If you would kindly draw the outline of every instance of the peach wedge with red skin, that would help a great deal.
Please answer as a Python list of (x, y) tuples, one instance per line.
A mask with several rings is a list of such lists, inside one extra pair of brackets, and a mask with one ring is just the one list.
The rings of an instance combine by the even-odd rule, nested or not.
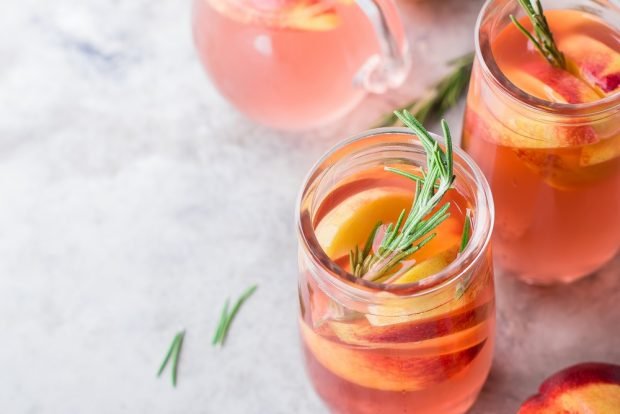
[(393, 191), (375, 188), (358, 193), (346, 199), (322, 217), (315, 230), (317, 240), (327, 255), (332, 258), (337, 258), (347, 255), (358, 244), (359, 240), (365, 240), (378, 220), (382, 220), (386, 222), (395, 222), (402, 211), (411, 205), (411, 194), (404, 191)]
[(458, 312), (445, 315), (436, 318), (389, 325), (377, 326), (371, 324), (366, 320), (351, 322), (330, 321), (329, 324), (332, 330), (341, 341), (350, 344), (364, 346), (375, 346), (387, 343), (398, 344), (423, 341), (438, 337), (449, 335), (457, 331), (465, 330), (480, 324), (489, 318), (492, 307), (492, 303), (486, 303), (473, 308), (464, 309)]
[(521, 407), (518, 414), (577, 414), (581, 413), (602, 414), (616, 414), (620, 412), (620, 366), (606, 363), (583, 363), (565, 369), (555, 374), (543, 382), (538, 394), (528, 399)]
[(464, 349), (439, 355), (427, 356), (412, 355), (403, 351), (351, 348), (342, 344), (330, 341), (314, 332), (302, 322), (301, 327), (302, 337), (308, 349), (319, 363), (336, 375), (352, 383), (369, 388), (387, 391), (407, 391), (420, 390), (444, 381), (456, 374), (469, 365), (486, 344), (486, 340)]
[(584, 34), (576, 33), (559, 39), (558, 46), (567, 58), (568, 66), (569, 71), (586, 82), (602, 96), (613, 93), (620, 85), (620, 53), (598, 40)]
[[(229, 2), (225, 0), (205, 0), (216, 10), (234, 20), (244, 24), (257, 23), (287, 29), (310, 31), (327, 31), (335, 29), (340, 25), (341, 21), (336, 8), (327, 6), (327, 4), (318, 0), (289, 0), (265, 2)], [(348, 4), (350, 0), (341, 0), (341, 4)]]
[(578, 103), (591, 102), (600, 99), (600, 95), (595, 92), (589, 85), (578, 78), (563, 70), (551, 66), (544, 61), (525, 64), (517, 70), (513, 70), (509, 72), (508, 77), (513, 84), (529, 94), (548, 101), (558, 103), (569, 103), (574, 104)]

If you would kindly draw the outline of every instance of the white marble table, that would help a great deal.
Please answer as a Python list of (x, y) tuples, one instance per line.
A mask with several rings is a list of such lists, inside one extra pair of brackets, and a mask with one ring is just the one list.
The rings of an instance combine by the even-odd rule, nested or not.
[[(369, 120), (414, 96), (442, 74), (441, 63), (471, 49), (473, 24), (481, 1), (401, 2), (417, 57), (409, 83), (394, 95), (369, 98), (346, 119), (316, 131), (292, 134), (275, 132), (246, 121), (218, 96), (201, 71), (191, 44), (188, 1), (69, 1), (1, 0), (0, 29), (0, 411), (8, 413), (320, 413), (325, 412), (304, 378), (296, 329), (296, 243), (293, 219), (294, 203), (302, 178), (316, 158), (340, 139), (366, 128)], [(572, 286), (548, 289), (532, 288), (498, 277), (499, 337), (495, 364), (487, 386), (472, 413), (510, 413), (544, 376), (567, 364), (584, 360), (620, 361), (620, 281), (618, 260), (596, 276)], [(236, 296), (252, 282), (261, 287), (237, 318), (225, 349), (214, 349), (209, 344), (225, 296)], [(168, 377), (156, 379), (154, 374), (175, 331), (187, 329), (176, 389), (171, 388)], [(461, 108), (448, 115), (452, 125), (460, 125)]]

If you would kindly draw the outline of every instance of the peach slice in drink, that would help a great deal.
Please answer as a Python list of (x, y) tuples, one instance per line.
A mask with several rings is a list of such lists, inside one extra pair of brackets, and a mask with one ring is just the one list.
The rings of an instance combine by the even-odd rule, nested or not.
[[(456, 250), (460, 244), (462, 231), (462, 222), (454, 217), (450, 217), (443, 222), (433, 231), (437, 235), (421, 249), (412, 255), (411, 259), (415, 260), (418, 265), (436, 256), (438, 251), (443, 253), (439, 254), (446, 260), (446, 265), (455, 259), (452, 253), (456, 254)], [(461, 199), (456, 201), (461, 205), (466, 205), (466, 201), (457, 192), (451, 191), (450, 196), (458, 197)], [(429, 272), (427, 271), (418, 276), (418, 280), (437, 272)], [(396, 283), (408, 283), (414, 281), (401, 278)], [(415, 273), (408, 278), (412, 279)]]
[(467, 277), (464, 277), (461, 285), (456, 285), (454, 290), (446, 289), (441, 294), (411, 298), (400, 298), (392, 293), (384, 292), (379, 295), (387, 299), (384, 305), (369, 305), (366, 318), (373, 327), (399, 326), (448, 314), (458, 313), (475, 307), (477, 303), (483, 303), (487, 296), (482, 290), (484, 286), (488, 285), (488, 279), (482, 275), (477, 277), (471, 283), (467, 284)]
[[(232, 19), (245, 24), (256, 23), (283, 29), (290, 29), (314, 31), (325, 31), (335, 29), (340, 23), (340, 18), (335, 8), (323, 1), (317, 0), (283, 0), (277, 1), (257, 0), (251, 1), (205, 0), (216, 10)], [(349, 4), (350, 0), (342, 0), (342, 4)]]
[(458, 244), (454, 244), (449, 248), (427, 259), (416, 264), (391, 283), (398, 284), (404, 284), (417, 282), (427, 277), (438, 273), (445, 268), (456, 258), (458, 251)]
[(615, 158), (620, 157), (620, 135), (612, 138), (602, 140), (596, 144), (585, 146), (582, 148), (579, 162), (581, 166), (585, 167), (600, 164), (606, 162)]
[[(478, 101), (470, 99), (465, 119), (465, 128), (475, 131), (483, 139), (503, 146), (524, 149), (542, 149), (570, 147), (597, 143), (599, 139), (594, 129), (588, 126), (572, 125), (557, 125), (541, 122), (536, 122), (511, 111), (507, 112), (491, 113), (490, 108), (480, 105)], [(586, 84), (564, 71), (554, 69), (565, 81), (555, 81), (548, 85), (543, 81), (544, 76), (553, 76), (544, 71), (538, 71), (541, 78), (535, 77), (536, 71), (531, 68), (527, 71), (512, 68), (506, 75), (515, 85), (538, 98), (557, 103), (565, 103), (577, 101), (586, 102), (599, 99), (598, 95)]]
[(592, 88), (596, 90), (601, 97), (614, 92), (620, 85), (620, 54), (604, 43), (592, 37), (579, 33), (572, 33), (562, 37), (558, 40), (558, 46), (567, 58), (568, 70), (589, 84)]
[(381, 220), (386, 223), (396, 221), (403, 209), (407, 209), (411, 206), (412, 194), (404, 190), (374, 188), (359, 193), (345, 200), (324, 216), (319, 223), (315, 231), (318, 242), (329, 257), (338, 258), (342, 256), (348, 256), (349, 252), (357, 246), (359, 240), (365, 240), (371, 232), (377, 221)]
[(600, 99), (600, 95), (595, 92), (591, 87), (580, 79), (565, 71), (551, 66), (545, 62), (540, 62), (536, 61), (525, 64), (521, 67), (507, 72), (506, 75), (510, 81), (522, 90), (532, 95), (550, 102), (561, 103), (575, 103), (592, 102)]
[(410, 348), (412, 343), (425, 342), (431, 340), (439, 341), (438, 338), (451, 335), (458, 331), (468, 331), (488, 319), (492, 304), (487, 303), (428, 319), (388, 325), (373, 325), (366, 320), (362, 319), (347, 322), (333, 321), (329, 322), (330, 327), (336, 336), (345, 343), (354, 345), (391, 347), (397, 345), (403, 345)]
[(424, 389), (434, 384), (442, 382), (461, 371), (477, 356), (484, 345), (484, 341), (464, 349), (460, 349), (449, 353), (424, 356), (411, 355), (405, 351), (382, 350), (376, 349), (368, 350), (346, 347), (339, 343), (333, 342), (318, 335), (302, 322), (301, 329), (303, 339), (315, 358), (327, 369), (344, 379), (358, 385), (374, 389), (389, 391), (408, 391)]

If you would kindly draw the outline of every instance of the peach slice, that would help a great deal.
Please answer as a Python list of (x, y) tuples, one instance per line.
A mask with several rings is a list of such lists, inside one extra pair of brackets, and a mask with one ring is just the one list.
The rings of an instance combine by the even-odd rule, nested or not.
[(555, 374), (543, 382), (538, 394), (528, 399), (520, 408), (518, 414), (552, 414), (575, 413), (617, 414), (620, 410), (620, 366), (604, 363), (583, 363), (568, 368)]
[(539, 62), (537, 61), (522, 65), (519, 69), (508, 71), (506, 75), (510, 81), (522, 90), (541, 99), (557, 103), (578, 103), (591, 102), (600, 99), (600, 96), (587, 84), (578, 78), (563, 70), (551, 66), (545, 62)]
[(558, 45), (559, 49), (565, 54), (568, 62), (568, 70), (586, 82), (602, 96), (612, 93), (620, 86), (620, 53), (608, 46), (604, 43), (596, 39), (581, 33), (573, 33), (559, 38)]
[(444, 381), (461, 371), (478, 355), (486, 343), (486, 339), (468, 348), (444, 354), (436, 354), (432, 356), (415, 356), (403, 351), (352, 348), (346, 345), (333, 342), (316, 334), (306, 325), (302, 321), (301, 326), (302, 337), (309, 350), (324, 367), (342, 378), (357, 385), (374, 389), (389, 391), (406, 391), (419, 390)]
[(392, 283), (397, 284), (403, 284), (416, 282), (434, 274), (438, 273), (446, 267), (456, 258), (458, 251), (458, 244), (453, 244), (451, 247), (421, 262), (415, 264), (415, 265)]
[[(395, 295), (388, 292), (380, 293), (391, 302), (384, 305), (368, 305), (368, 312), (365, 316), (369, 323), (375, 327), (398, 326), (426, 319), (437, 318), (455, 313), (464, 311), (465, 309), (474, 307), (474, 302), (482, 302), (486, 299), (486, 295), (492, 293), (492, 285), (489, 281), (490, 274), (475, 275), (474, 279), (469, 285), (463, 287), (465, 293), (461, 294), (447, 289), (442, 291), (435, 296), (428, 295), (415, 298), (404, 298), (400, 299)], [(418, 309), (418, 313), (412, 313), (411, 309)]]
[[(234, 20), (244, 24), (256, 23), (284, 28), (313, 31), (325, 31), (335, 29), (340, 23), (340, 17), (333, 7), (329, 7), (326, 3), (316, 0), (277, 0), (273, 1), (257, 0), (242, 1), (238, 3), (225, 0), (203, 0), (208, 2), (216, 11)], [(344, 4), (348, 4), (351, 0), (340, 0)]]
[(284, 12), (280, 20), (279, 25), (284, 28), (292, 28), (301, 30), (316, 31), (324, 31), (331, 30), (338, 26), (340, 22), (340, 18), (334, 9), (330, 8), (326, 8), (322, 1), (308, 1), (296, 2), (295, 5)]
[(603, 163), (617, 157), (620, 157), (620, 135), (612, 138), (602, 140), (596, 144), (585, 146), (581, 149), (580, 165), (584, 167)]
[(488, 302), (479, 306), (458, 312), (440, 316), (434, 319), (428, 319), (424, 321), (414, 321), (406, 323), (380, 326), (375, 326), (364, 320), (349, 322), (330, 321), (329, 324), (332, 330), (340, 340), (348, 344), (367, 346), (385, 346), (404, 345), (411, 348), (411, 343), (424, 342), (449, 335), (453, 336), (454, 332), (467, 330), (479, 325), (489, 317), (492, 310), (492, 304)]
[[(455, 246), (460, 245), (460, 242), (463, 226), (462, 222), (458, 219), (454, 217), (450, 217), (440, 224), (433, 232), (437, 235), (421, 249), (412, 255), (411, 259), (416, 260), (417, 264), (429, 259), (436, 255), (436, 252), (446, 252)], [(466, 205), (467, 201), (463, 199), (461, 200), (454, 200), (461, 205)], [(444, 257), (448, 259), (448, 263), (455, 259), (453, 257)], [(455, 203), (450, 200), (453, 204)]]
[(485, 140), (502, 146), (523, 149), (544, 149), (561, 148), (593, 144), (600, 141), (594, 129), (590, 126), (576, 125), (575, 126), (546, 124), (524, 118), (511, 111), (501, 114), (492, 114), (484, 103), (472, 101), (468, 105), (464, 120), (464, 129)]
[(616, 169), (613, 165), (604, 163), (606, 156), (612, 157), (614, 150), (606, 147), (598, 147), (602, 142), (592, 146), (573, 150), (569, 149), (547, 150), (514, 149), (516, 155), (521, 160), (549, 185), (554, 188), (563, 191), (570, 191), (590, 185), (603, 179), (614, 173)]
[(379, 219), (385, 223), (396, 222), (403, 209), (410, 208), (412, 195), (404, 190), (398, 191), (392, 189), (388, 190), (382, 189), (371, 189), (359, 193), (345, 200), (324, 216), (316, 227), (315, 234), (319, 243), (327, 255), (332, 258), (336, 258), (347, 255), (362, 240), (366, 240)]

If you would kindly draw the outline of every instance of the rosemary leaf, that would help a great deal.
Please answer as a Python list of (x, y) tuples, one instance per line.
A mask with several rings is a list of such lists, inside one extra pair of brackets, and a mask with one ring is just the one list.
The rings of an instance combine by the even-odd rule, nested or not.
[(178, 338), (172, 354), (173, 365), (172, 368), (172, 383), (175, 388), (177, 383), (178, 368), (178, 364), (181, 350), (185, 334), (185, 331), (178, 333), (176, 338)]
[(219, 324), (218, 322), (218, 327), (212, 341), (212, 345), (214, 345), (218, 344), (221, 340), (226, 319), (227, 319), (230, 300), (228, 299), (227, 299), (221, 314)]
[(517, 28), (528, 38), (541, 54), (552, 66), (563, 69), (567, 69), (567, 64), (564, 54), (558, 48), (555, 42), (553, 35), (549, 26), (540, 0), (518, 0), (518, 2), (528, 17), (533, 27), (534, 31), (533, 35), (511, 14), (510, 18)]
[(175, 336), (157, 373), (158, 378), (161, 375), (171, 359), (172, 359), (172, 383), (175, 388), (177, 381), (178, 366), (178, 362), (183, 341), (185, 333), (185, 331), (179, 331)]
[(256, 290), (258, 286), (257, 285), (253, 285), (242, 294), (237, 301), (230, 312), (228, 310), (229, 301), (227, 300), (226, 304), (223, 310), (221, 318), (212, 343), (214, 346), (217, 345), (223, 346), (225, 342), (232, 323), (239, 310), (243, 304)]
[[(405, 105), (401, 110), (408, 110), (421, 124), (432, 118), (439, 118), (448, 110), (455, 105), (467, 89), (470, 77), (474, 56), (473, 52), (448, 62), (452, 70), (420, 98), (413, 101)], [(385, 116), (375, 124), (375, 127), (384, 127), (400, 125), (401, 123), (398, 117), (394, 112)]]
[(463, 252), (467, 245), (470, 239), (471, 235), (471, 220), (469, 216), (469, 212), (466, 213), (466, 214), (463, 231), (461, 241), (459, 252)]

